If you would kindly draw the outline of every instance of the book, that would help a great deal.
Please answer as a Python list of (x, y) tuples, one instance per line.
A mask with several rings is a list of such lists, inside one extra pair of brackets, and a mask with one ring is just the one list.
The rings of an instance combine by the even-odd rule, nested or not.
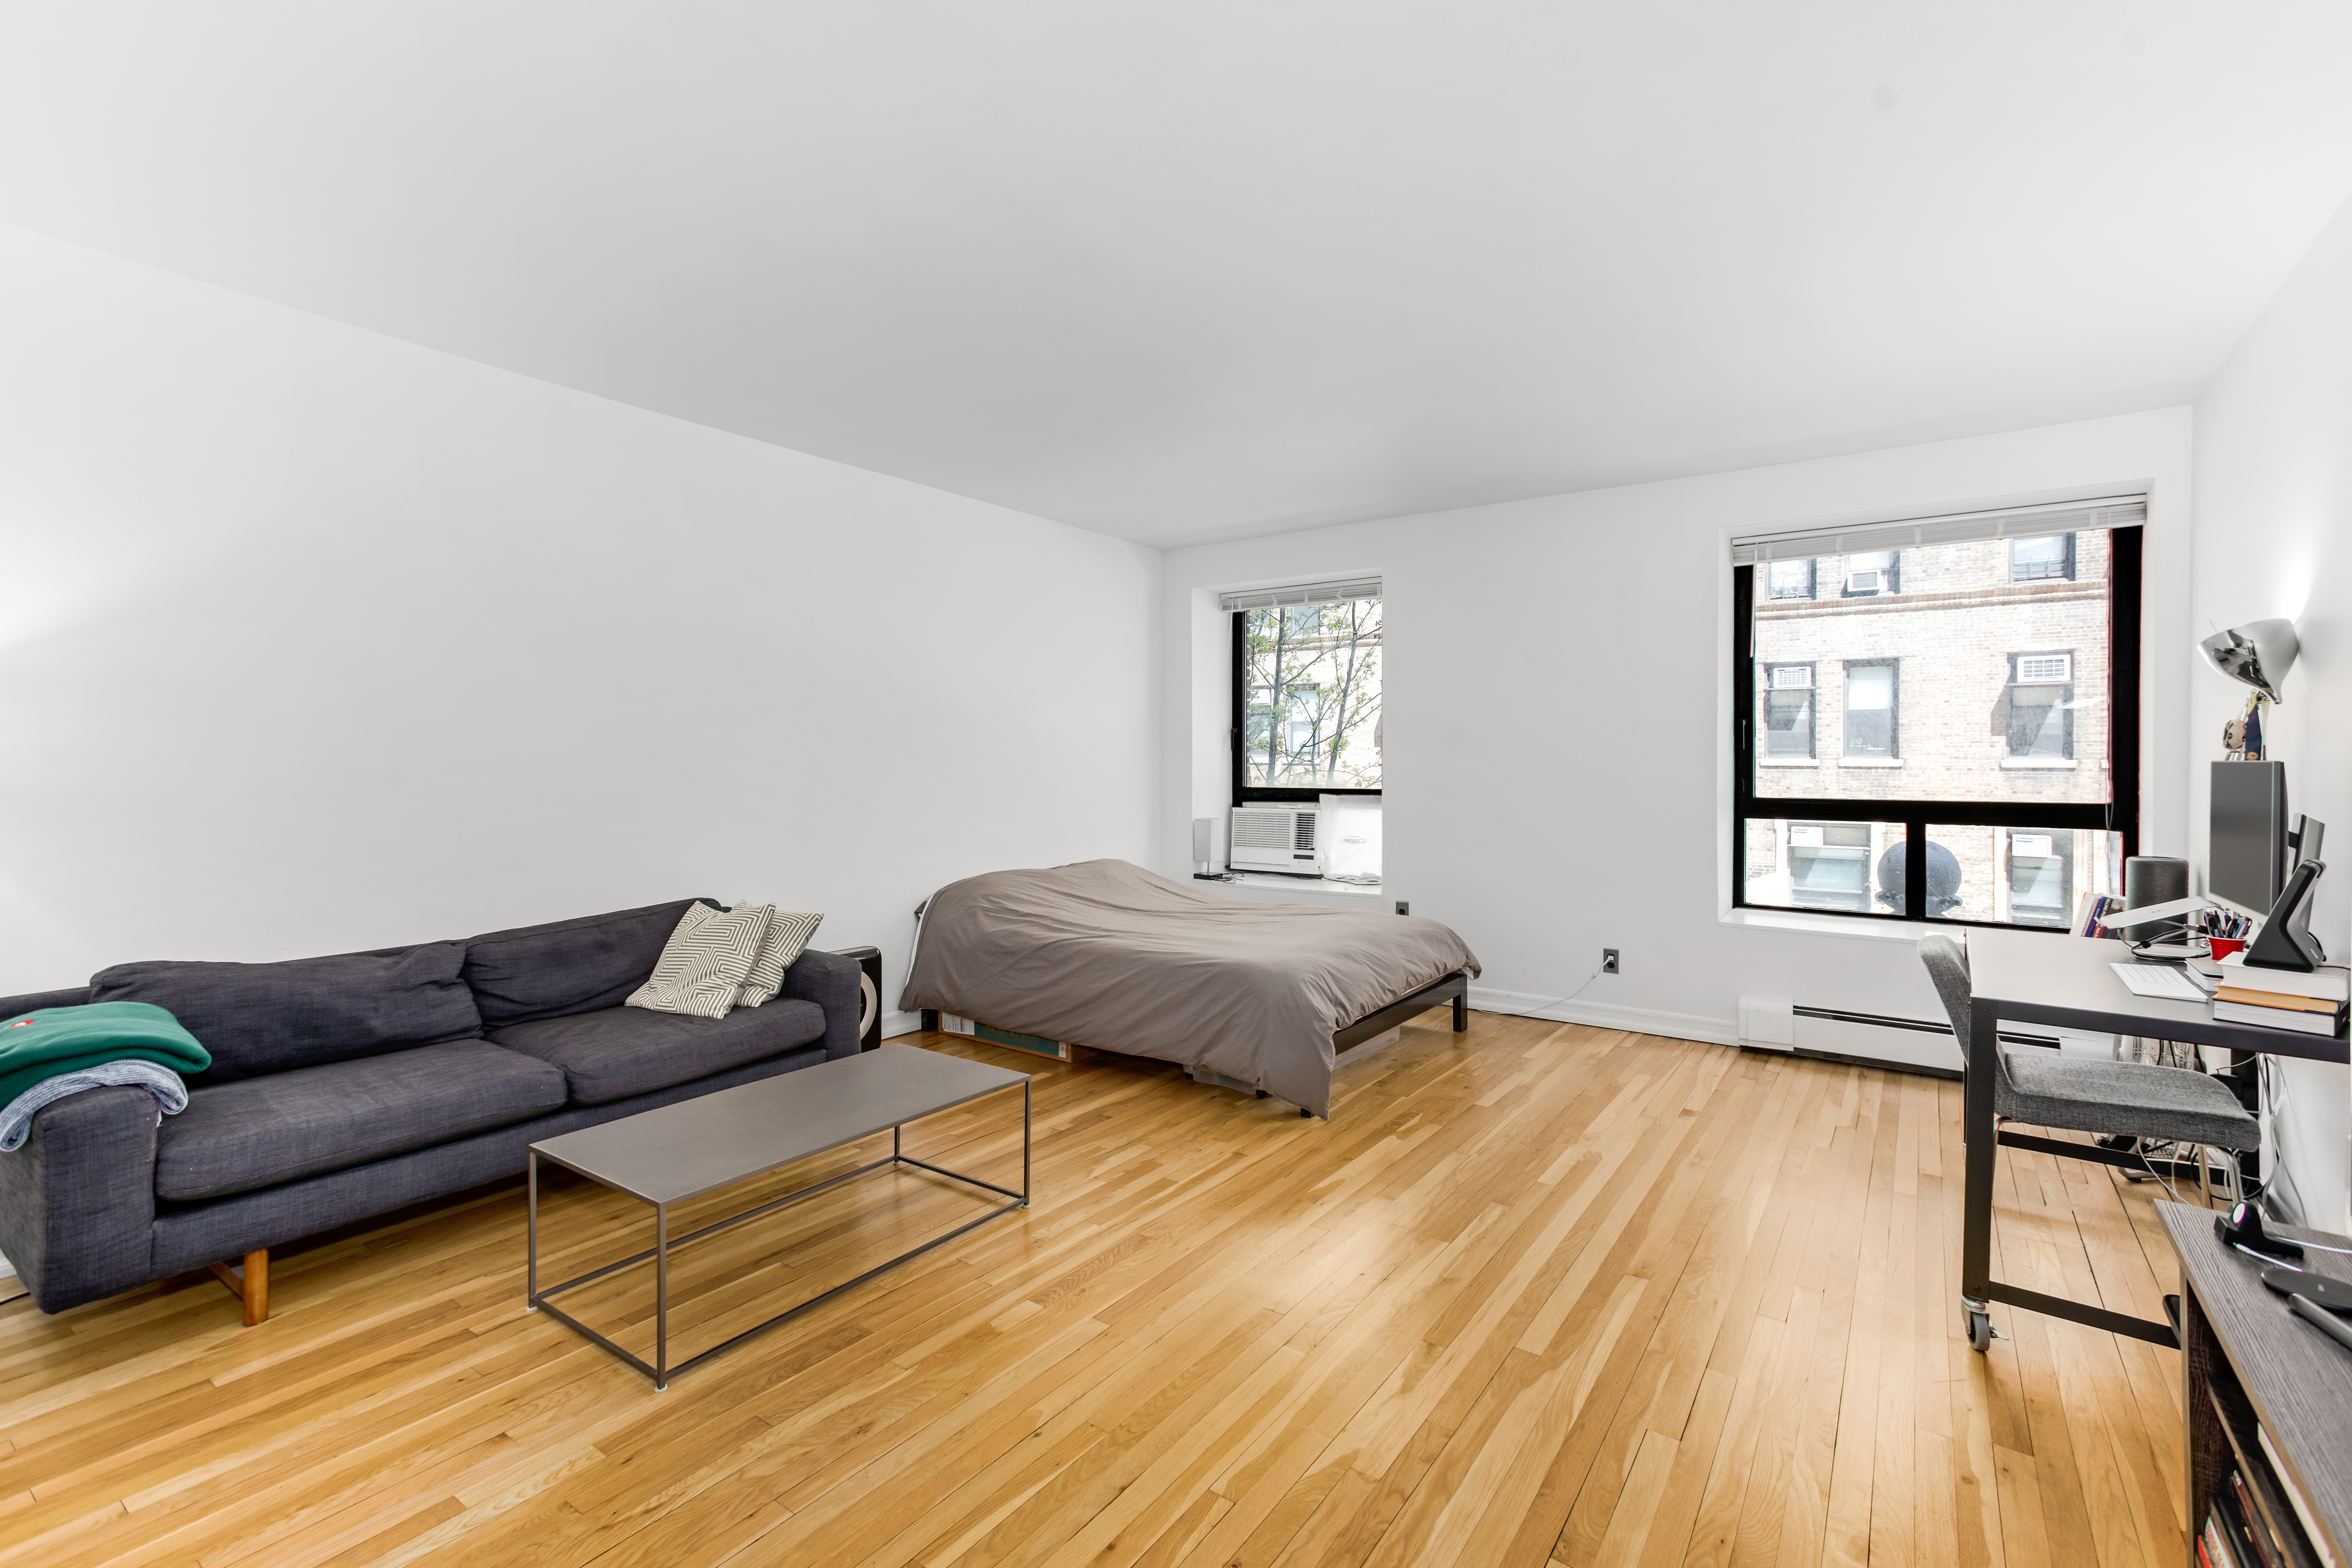
[(2222, 984), (2213, 993), (2216, 999), (2248, 1005), (2270, 1007), (2278, 1010), (2332, 1015), (2345, 1010), (2345, 1003), (2321, 997), (2299, 995), (2258, 990), (2236, 984)]
[(2297, 996), (2321, 998), (2342, 1003), (2352, 996), (2352, 976), (2341, 968), (2321, 968), (2307, 973), (2245, 965), (2242, 952), (2215, 962), (2212, 972), (2227, 985)]
[(2210, 1012), (2214, 1021), (2268, 1027), (2332, 1037), (2340, 1032), (2345, 1016), (2340, 1011), (2325, 1014), (2306, 1013), (2215, 1000)]
[(2263, 1561), (2257, 1554), (2233, 1496), (2225, 1489), (2212, 1493), (2209, 1519), (2219, 1525), (2221, 1543), (2239, 1568), (2265, 1568)]
[(2230, 1473), (2227, 1483), (2257, 1558), (2263, 1568), (2291, 1568), (2290, 1561), (2272, 1533), (2265, 1517), (2255, 1502), (2241, 1473), (2233, 1468)]
[[(2228, 1536), (2227, 1527), (2222, 1519), (2221, 1500), (2217, 1497), (2214, 1507), (2208, 1513), (2200, 1541), (2200, 1549), (2212, 1568), (2242, 1568), (2232, 1551)], [(2245, 1564), (2242, 1568), (2254, 1568), (2253, 1564)]]
[(2269, 1464), (2273, 1475), (2294, 1512), (2315, 1553), (2327, 1568), (2341, 1568), (2329, 1548), (2326, 1537), (2319, 1529), (2315, 1514), (2270, 1437), (2266, 1426), (2258, 1424), (2256, 1432), (2259, 1447)]

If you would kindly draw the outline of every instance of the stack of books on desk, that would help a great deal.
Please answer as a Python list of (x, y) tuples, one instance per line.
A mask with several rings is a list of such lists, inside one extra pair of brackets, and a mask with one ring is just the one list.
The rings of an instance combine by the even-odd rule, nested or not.
[(2319, 969), (2308, 973), (2253, 967), (2227, 963), (2215, 966), (2218, 981), (2211, 1011), (2215, 1021), (2282, 1028), (2330, 1037), (2342, 1032), (2347, 1014), (2347, 975), (2342, 969)]

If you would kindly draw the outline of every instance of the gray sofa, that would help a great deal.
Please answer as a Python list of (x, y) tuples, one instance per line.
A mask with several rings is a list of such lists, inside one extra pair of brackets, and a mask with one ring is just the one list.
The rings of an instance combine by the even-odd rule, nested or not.
[(530, 1142), (857, 1052), (861, 970), (853, 960), (811, 950), (789, 968), (781, 995), (717, 1021), (623, 1007), (623, 1000), (646, 979), (689, 900), (453, 941), (275, 963), (140, 962), (102, 970), (85, 988), (0, 998), (0, 1020), (39, 1008), (100, 1001), (143, 1001), (168, 1008), (212, 1054), (212, 1067), (190, 1079), (189, 1108), (160, 1121), (146, 1089), (110, 1087), (68, 1096), (39, 1111), (21, 1149), (0, 1155), (0, 1246), (42, 1310), (52, 1312), (189, 1270), (246, 1258), (242, 1273), (223, 1276), (246, 1300), (248, 1322), (267, 1314), (267, 1248), (522, 1171)]

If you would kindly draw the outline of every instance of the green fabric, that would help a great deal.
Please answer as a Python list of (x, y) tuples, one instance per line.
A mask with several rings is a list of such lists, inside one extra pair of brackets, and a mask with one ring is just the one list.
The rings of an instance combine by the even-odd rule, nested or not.
[(113, 1061), (133, 1059), (150, 1061), (184, 1076), (208, 1068), (210, 1054), (164, 1008), (142, 1002), (110, 1002), (37, 1010), (0, 1023), (0, 1106), (5, 1106), (27, 1089), (49, 1078)]

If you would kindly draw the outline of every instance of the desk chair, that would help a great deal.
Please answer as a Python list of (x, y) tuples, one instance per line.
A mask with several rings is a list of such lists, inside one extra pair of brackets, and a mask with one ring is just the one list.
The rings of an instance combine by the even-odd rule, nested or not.
[[(2000, 1068), (1993, 1086), (1996, 1121), (2014, 1121), (2055, 1130), (2124, 1135), (2198, 1145), (2201, 1183), (2207, 1147), (2238, 1152), (2260, 1148), (2259, 1124), (2225, 1084), (2199, 1071), (2158, 1066), (2072, 1058), (2038, 1048), (1994, 1053)], [(1919, 952), (1954, 1029), (1964, 1064), (1969, 1058), (1971, 987), (1967, 958), (1949, 937), (1931, 934), (1920, 941)], [(2138, 1155), (2000, 1131), (1995, 1142), (2064, 1157), (2129, 1167), (2147, 1164)], [(1970, 1347), (1981, 1352), (1989, 1347), (1991, 1332), (1987, 1303), (1963, 1300)], [(2235, 1157), (2221, 1162), (2230, 1169), (2231, 1199), (2238, 1197)]]

